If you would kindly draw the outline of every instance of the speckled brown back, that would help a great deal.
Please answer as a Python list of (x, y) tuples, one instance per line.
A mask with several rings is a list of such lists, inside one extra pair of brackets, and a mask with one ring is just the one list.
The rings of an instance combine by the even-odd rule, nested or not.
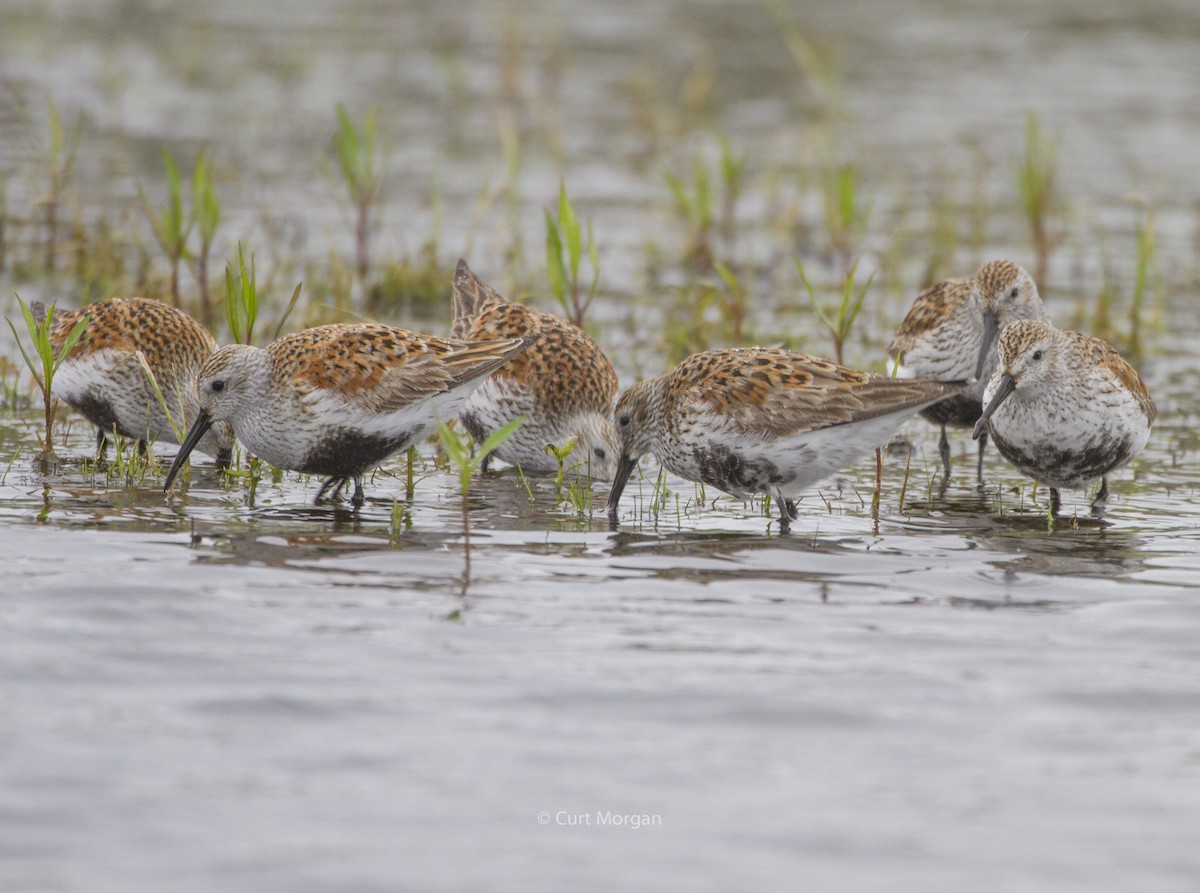
[(1090, 365), (1107, 370), (1135, 397), (1140, 408), (1149, 422), (1153, 423), (1157, 416), (1157, 407), (1136, 370), (1120, 354), (1117, 350), (1105, 341), (1073, 331), (1067, 331), (1062, 333), (1075, 344), (1076, 348), (1086, 359)]
[(164, 371), (179, 368), (198, 369), (216, 348), (215, 339), (200, 323), (184, 312), (160, 301), (137, 298), (116, 298), (102, 301), (79, 309), (55, 312), (51, 329), (51, 340), (56, 349), (60, 348), (74, 325), (84, 314), (90, 314), (90, 321), (72, 353), (72, 357), (81, 358), (98, 350), (142, 351), (150, 367), (161, 378)]
[(970, 298), (977, 286), (974, 278), (960, 278), (942, 281), (930, 287), (919, 294), (890, 341), (888, 349), (889, 356), (899, 357), (912, 348), (914, 342), (954, 318), (960, 309)]
[(531, 339), (529, 348), (497, 371), (495, 377), (528, 390), (538, 411), (544, 411), (547, 407), (567, 405), (604, 414), (610, 414), (617, 390), (617, 377), (609, 361), (595, 341), (577, 326), (561, 317), (506, 300), (480, 280), (460, 261), (454, 284), (455, 334), (468, 340), (527, 337)]
[(275, 388), (282, 390), (324, 390), (337, 393), (375, 412), (407, 405), (430, 394), (441, 393), (461, 383), (494, 370), (525, 347), (521, 340), (467, 342), (433, 336), (373, 323), (325, 325), (304, 330), (274, 341), (266, 349), (271, 358)]
[(687, 406), (702, 402), (712, 412), (735, 422), (742, 430), (779, 435), (876, 417), (957, 393), (964, 385), (915, 379), (899, 379), (851, 369), (823, 359), (781, 349), (735, 348), (705, 352), (688, 358), (670, 374), (666, 400), (683, 412)]

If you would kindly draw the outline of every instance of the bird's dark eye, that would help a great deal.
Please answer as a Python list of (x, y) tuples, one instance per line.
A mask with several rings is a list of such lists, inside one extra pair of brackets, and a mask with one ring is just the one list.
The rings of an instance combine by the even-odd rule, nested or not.
[(1013, 287), (1009, 294), (1010, 298), (1016, 299), (1019, 295), (1019, 287)]
[(214, 380), (211, 384), (211, 388), (213, 392), (219, 393), (223, 391), (225, 387), (225, 382), (222, 380)]
[(628, 413), (620, 417), (618, 421), (621, 426), (624, 427), (629, 425), (631, 421), (631, 417)]
[(1032, 354), (1032, 358), (1034, 361), (1038, 361), (1042, 359), (1043, 355), (1043, 351), (1039, 349)]
[(594, 449), (594, 454), (597, 459), (604, 460), (606, 457), (606, 451), (602, 448), (598, 447)]

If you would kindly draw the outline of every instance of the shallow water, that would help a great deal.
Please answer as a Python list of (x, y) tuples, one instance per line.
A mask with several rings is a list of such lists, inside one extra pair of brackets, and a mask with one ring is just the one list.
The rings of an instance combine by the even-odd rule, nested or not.
[[(1198, 314), (1195, 290), (1178, 289), (1141, 367), (1163, 413), (1144, 455), (1114, 478), (1107, 517), (1092, 519), (1084, 494), (1065, 493), (1066, 516), (1048, 530), (1044, 498), (990, 452), (981, 487), (970, 472), (975, 445), (955, 438), (956, 475), (943, 491), (932, 478), (936, 432), (917, 420), (903, 429), (913, 451), (888, 457), (877, 518), (872, 516), (873, 462), (866, 460), (804, 497), (792, 534), (783, 538), (759, 509), (673, 479), (656, 510), (651, 462), (625, 492), (619, 531), (608, 529), (602, 484), (581, 512), (542, 479), (525, 486), (508, 470), (472, 482), (469, 577), (456, 481), (425, 458), (411, 503), (397, 461), (370, 480), (362, 512), (311, 504), (319, 483), (292, 475), (259, 481), (252, 497), (199, 460), (185, 489), (164, 499), (158, 473), (132, 486), (87, 467), (92, 435), (78, 419), (68, 426), (62, 473), (47, 480), (31, 471), (37, 413), (8, 407), (0, 416), (0, 889), (16, 891), (513, 890), (1195, 890), (1200, 809), (1200, 500), (1194, 481)], [(22, 89), (52, 88), (61, 108), (86, 108), (93, 129), (81, 158), (81, 186), (95, 207), (129, 198), (135, 178), (156, 177), (159, 146), (215, 141), (225, 154), (233, 230), (261, 237), (260, 208), (292, 218), (297, 252), (318, 256), (343, 240), (344, 212), (312, 172), (337, 102), (385, 101), (383, 116), (404, 132), (383, 242), (415, 245), (429, 224), (425, 176), (441, 172), (448, 252), (465, 244), (478, 193), (501, 172), (490, 93), (509, 12), (493, 5), (292, 3), (285, 22), (251, 4), (59, 4), (7, 4), (0, 18), (0, 73)], [(861, 142), (901, 170), (880, 202), (935, 185), (934, 153), (961, 164), (961, 137), (988, 141), (997, 156), (1019, 144), (1026, 106), (1063, 127), (1066, 178), (1118, 270), (1130, 268), (1126, 191), (1144, 191), (1158, 210), (1165, 267), (1194, 270), (1191, 162), (1200, 151), (1194, 18), (1189, 4), (1009, 4), (1002, 16), (976, 5), (909, 0), (872, 25), (841, 6), (796, 10), (840, 49)], [(725, 122), (752, 146), (795, 139), (787, 124), (804, 95), (758, 4), (543, 4), (520, 21), (561, 32), (565, 58), (558, 103), (575, 197), (594, 202), (605, 249), (606, 293), (597, 318), (620, 320), (641, 280), (643, 242), (662, 228), (660, 169), (638, 170), (639, 141), (620, 90), (641, 71), (669, 93), (709, 46), (719, 71)], [(520, 215), (536, 256), (541, 209), (558, 185), (553, 155), (532, 138)], [(1100, 247), (1081, 241), (1059, 253), (1060, 280), (1094, 284)], [(653, 364), (633, 324), (611, 344), (626, 385)], [(502, 236), (482, 226), (471, 259), (482, 275), (502, 268)], [(987, 250), (1025, 253), (1019, 233), (994, 232)], [(704, 139), (671, 135), (685, 161)], [(1066, 287), (1049, 299), (1051, 314), (1070, 314)], [(1004, 169), (986, 184), (1002, 196)], [(521, 90), (548, 89), (531, 74)]]

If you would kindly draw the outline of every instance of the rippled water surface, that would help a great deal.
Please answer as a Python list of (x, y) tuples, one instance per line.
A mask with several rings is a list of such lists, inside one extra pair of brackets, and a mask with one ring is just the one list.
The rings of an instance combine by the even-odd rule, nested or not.
[[(1194, 468), (1197, 378), (1193, 160), (1200, 155), (1200, 35), (1191, 3), (948, 3), (911, 0), (871, 8), (796, 4), (795, 15), (840, 50), (845, 98), (862, 147), (895, 168), (880, 204), (915, 202), (937, 183), (936, 155), (956, 170), (976, 142), (999, 157), (1020, 144), (1026, 107), (1061, 129), (1066, 186), (1097, 229), (1058, 254), (1058, 281), (1093, 286), (1102, 262), (1131, 269), (1129, 192), (1158, 209), (1162, 264), (1180, 286), (1165, 298), (1141, 368), (1162, 412), (1144, 456), (1114, 477), (1107, 516), (1093, 519), (1083, 493), (1064, 493), (1065, 514), (1050, 528), (1040, 494), (990, 452), (982, 485), (971, 474), (974, 445), (959, 435), (949, 486), (935, 479), (936, 431), (915, 420), (886, 462), (877, 518), (871, 508), (875, 466), (868, 459), (808, 494), (787, 537), (757, 508), (672, 478), (656, 499), (652, 461), (626, 491), (618, 531), (603, 518), (604, 485), (572, 496), (504, 469), (472, 481), (468, 568), (458, 482), (424, 452), (412, 501), (404, 499), (403, 460), (373, 476), (362, 512), (312, 504), (318, 483), (294, 475), (231, 485), (198, 460), (186, 488), (166, 500), (158, 471), (133, 484), (90, 462), (91, 434), (78, 419), (68, 426), (59, 475), (35, 474), (37, 412), (9, 406), (0, 417), (0, 888), (6, 891), (783, 890), (1194, 891), (1200, 874), (1200, 505)], [(89, 121), (78, 174), (85, 209), (129, 200), (139, 180), (159, 175), (159, 147), (220, 146), (231, 230), (260, 239), (274, 213), (302, 256), (346, 248), (346, 214), (317, 170), (335, 102), (379, 102), (397, 140), (382, 243), (415, 246), (430, 223), (429, 181), (441, 184), (445, 251), (468, 250), (479, 273), (503, 280), (503, 238), (473, 220), (481, 192), (505, 170), (490, 102), (499, 60), (524, 29), (554, 35), (560, 49), (521, 90), (551, 94), (575, 195), (592, 206), (605, 241), (606, 291), (597, 312), (625, 386), (656, 367), (643, 319), (627, 316), (641, 284), (645, 244), (663, 229), (661, 168), (638, 169), (648, 131), (630, 127), (632, 95), (644, 89), (673, 101), (702, 60), (716, 75), (723, 127), (753, 147), (790, 145), (806, 97), (766, 7), (753, 3), (545, 3), (526, 8), (454, 3), (258, 4), (8, 3), (0, 12), (0, 74), (16, 95), (47, 90)], [(519, 218), (537, 255), (542, 215), (562, 173), (549, 148), (530, 136)], [(3, 164), (21, 155), (16, 104), (0, 102)], [(997, 230), (986, 249), (1026, 257), (1022, 234)], [(1051, 314), (1070, 319), (1078, 304), (1066, 285), (1046, 297)], [(897, 322), (906, 298), (865, 322), (874, 335)], [(687, 160), (702, 142), (661, 129)], [(8, 295), (54, 289), (0, 281)], [(757, 231), (761, 254), (787, 250)], [(1007, 169), (983, 185), (1003, 197)], [(32, 188), (12, 178), (10, 202)]]

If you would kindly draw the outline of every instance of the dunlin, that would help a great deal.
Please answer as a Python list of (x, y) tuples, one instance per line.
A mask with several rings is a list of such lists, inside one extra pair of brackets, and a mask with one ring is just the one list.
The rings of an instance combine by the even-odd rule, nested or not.
[[(945, 478), (950, 476), (950, 446), (946, 432), (946, 426), (972, 427), (982, 412), (982, 392), (996, 364), (995, 340), (999, 332), (1016, 319), (1047, 319), (1036, 285), (1028, 273), (1010, 260), (996, 260), (983, 264), (973, 277), (947, 280), (925, 289), (916, 299), (887, 348), (899, 377), (926, 378), (945, 381), (976, 380), (973, 384), (957, 396), (922, 410), (923, 417), (942, 426), (939, 447)], [(980, 437), (977, 475), (981, 477), (986, 437)]]
[(893, 378), (843, 367), (832, 362), (781, 349), (733, 348), (694, 354), (669, 373), (640, 382), (622, 394), (615, 412), (623, 452), (608, 502), (610, 519), (615, 522), (619, 498), (639, 457), (651, 451), (665, 468), (685, 478), (710, 484), (742, 499), (762, 492), (775, 499), (783, 531), (797, 516), (793, 496), (885, 442), (909, 416), (930, 404), (960, 394), (966, 383)]
[(1002, 332), (998, 340), (999, 363), (983, 394), (985, 407), (973, 433), (978, 439), (989, 429), (999, 452), (1023, 474), (1050, 488), (1052, 511), (1057, 511), (1061, 503), (1059, 489), (1085, 487), (1098, 478), (1103, 481), (1093, 505), (1101, 506), (1108, 495), (1107, 475), (1128, 462), (1144, 448), (1158, 410), (1136, 371), (1108, 343), (1076, 332), (1057, 330), (1046, 322), (1028, 320), (1014, 323)]
[[(78, 343), (59, 368), (54, 380), (54, 392), (97, 427), (97, 447), (102, 449), (106, 435), (114, 433), (136, 440), (141, 448), (160, 440), (179, 444), (171, 421), (182, 433), (198, 414), (195, 383), (199, 371), (216, 349), (216, 342), (206, 328), (184, 312), (159, 301), (138, 298), (107, 299), (80, 309), (54, 312), (49, 336), (57, 351), (78, 320), (87, 313), (91, 318)], [(195, 446), (225, 467), (230, 463), (233, 433), (228, 423), (214, 426)], [(137, 354), (139, 350), (152, 373), (164, 400), (160, 401)], [(45, 320), (45, 308), (36, 301), (31, 308), (38, 320)], [(169, 421), (162, 403), (173, 416)]]
[(458, 416), (471, 435), (480, 442), (516, 417), (525, 417), (521, 427), (494, 452), (500, 460), (519, 465), (526, 472), (554, 472), (559, 464), (546, 448), (548, 444), (560, 448), (573, 436), (577, 444), (566, 460), (590, 477), (611, 480), (615, 471), (620, 445), (611, 417), (618, 379), (608, 359), (593, 339), (567, 319), (507, 300), (483, 282), (460, 259), (453, 286), (453, 336), (470, 340), (527, 337), (530, 345), (520, 356), (496, 370), (467, 400)]
[(167, 491), (189, 452), (214, 422), (228, 421), (244, 445), (263, 460), (280, 468), (327, 476), (316, 499), (330, 491), (334, 499), (351, 479), (354, 483), (353, 505), (363, 505), (362, 474), (369, 468), (431, 434), (440, 421), (452, 419), (470, 392), (497, 368), (526, 348), (522, 338), (472, 342), (431, 336), (372, 323), (325, 325), (285, 336), (265, 348), (232, 344), (221, 348), (205, 364), (198, 377), (200, 412), (166, 479)]

